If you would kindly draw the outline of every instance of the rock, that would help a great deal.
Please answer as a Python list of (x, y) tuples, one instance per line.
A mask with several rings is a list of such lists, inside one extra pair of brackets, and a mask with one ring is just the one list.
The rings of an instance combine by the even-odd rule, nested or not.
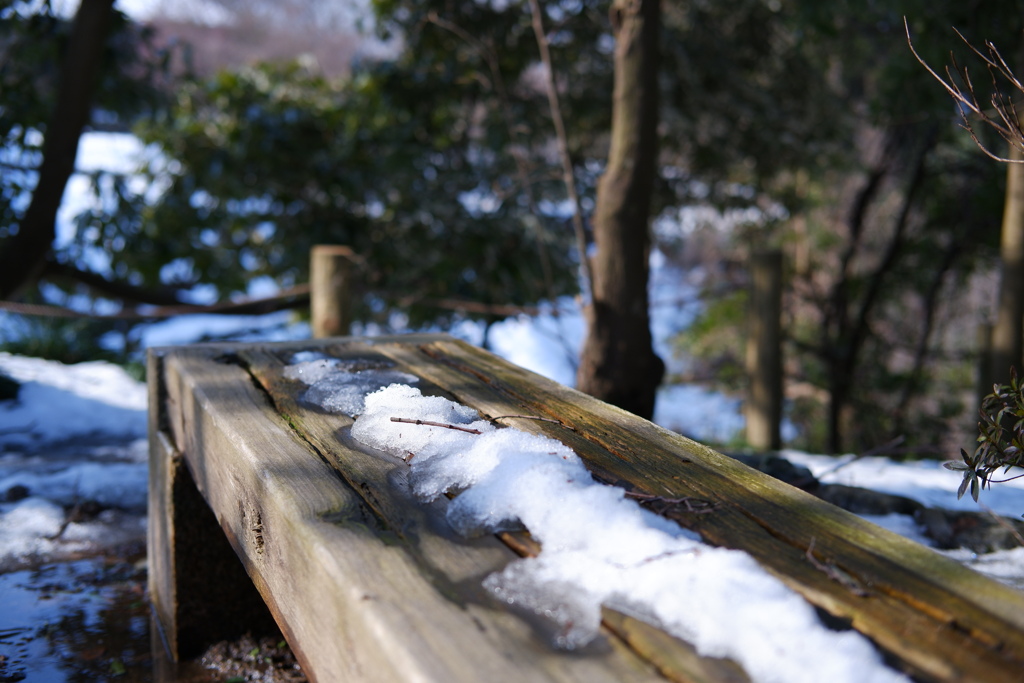
[(6, 502), (11, 503), (20, 501), (28, 497), (31, 493), (28, 487), (20, 484), (16, 484), (7, 489), (0, 497), (0, 502)]
[(17, 399), (19, 393), (20, 385), (17, 381), (6, 375), (0, 372), (0, 401), (15, 400)]
[(938, 548), (943, 549), (967, 548), (978, 555), (1021, 546), (1024, 535), (1024, 522), (987, 513), (964, 511), (953, 511), (936, 508), (923, 508), (915, 514), (915, 520), (923, 528), (925, 535), (932, 539)]
[(879, 492), (867, 489), (836, 484), (823, 484), (811, 492), (826, 501), (853, 513), (863, 515), (878, 515), (897, 514), (914, 515), (926, 507), (919, 502), (902, 496)]

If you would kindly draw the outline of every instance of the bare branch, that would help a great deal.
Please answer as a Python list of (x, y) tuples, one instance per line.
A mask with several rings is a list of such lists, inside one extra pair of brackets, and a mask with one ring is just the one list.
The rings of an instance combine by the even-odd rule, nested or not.
[(427, 426), (439, 427), (468, 433), (476, 435), (483, 434), (480, 430), (460, 426), (451, 424), (410, 418), (395, 417), (391, 417), (390, 422), (404, 423)]
[[(969, 42), (957, 29), (953, 29), (970, 50), (981, 59), (990, 73), (992, 80), (992, 93), (989, 100), (997, 118), (994, 118), (980, 106), (967, 66), (960, 67), (951, 52), (952, 67), (946, 67), (946, 80), (930, 67), (914, 48), (910, 34), (908, 20), (904, 17), (905, 30), (909, 48), (916, 59), (944, 88), (957, 104), (958, 112), (962, 120), (961, 124), (981, 151), (994, 160), (1007, 163), (1024, 163), (1024, 159), (1007, 158), (994, 153), (987, 148), (974, 129), (968, 114), (973, 114), (994, 130), (1013, 147), (1024, 153), (1024, 134), (1015, 104), (1001, 89), (1000, 77), (1006, 81), (1015, 89), (1024, 93), (1024, 87), (991, 41), (985, 41), (986, 54)], [(956, 84), (957, 77), (964, 83), (963, 88)]]
[(559, 150), (563, 168), (563, 175), (567, 193), (573, 205), (573, 223), (583, 274), (586, 280), (591, 300), (594, 300), (594, 286), (590, 263), (587, 253), (587, 241), (583, 221), (582, 207), (576, 189), (574, 172), (568, 148), (568, 142), (554, 78), (554, 71), (548, 43), (544, 29), (540, 0), (530, 0), (533, 28), (540, 53), (547, 72), (546, 87), (552, 119), (555, 127)]

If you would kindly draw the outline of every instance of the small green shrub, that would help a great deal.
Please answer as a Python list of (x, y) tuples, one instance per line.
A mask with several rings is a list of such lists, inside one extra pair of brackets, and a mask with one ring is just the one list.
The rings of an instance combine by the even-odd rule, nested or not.
[(1012, 468), (1024, 466), (1024, 384), (1019, 380), (1015, 369), (1011, 369), (1011, 379), (1009, 385), (994, 385), (993, 392), (983, 399), (980, 412), (978, 446), (972, 456), (961, 448), (962, 460), (943, 463), (947, 469), (963, 472), (963, 480), (958, 490), (958, 500), (969, 488), (973, 498), (977, 503), (981, 489), (990, 487), (991, 483), (1001, 483), (1024, 476), (1020, 474), (1006, 479), (994, 480), (992, 475), (1002, 468), (1005, 476)]

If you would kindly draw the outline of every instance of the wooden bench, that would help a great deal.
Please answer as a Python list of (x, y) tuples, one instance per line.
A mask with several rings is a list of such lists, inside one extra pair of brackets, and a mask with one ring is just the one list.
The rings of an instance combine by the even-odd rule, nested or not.
[[(597, 480), (656, 497), (647, 507), (696, 532), (709, 544), (744, 550), (824, 613), (868, 636), (902, 668), (922, 680), (1024, 681), (1024, 595), (979, 575), (942, 556), (676, 434), (531, 373), (443, 334), (365, 339), (343, 338), (280, 344), (211, 344), (152, 350), (149, 361), (151, 465), (150, 492), (150, 590), (163, 644), (172, 658), (194, 656), (211, 642), (256, 627), (265, 609), (252, 599), (254, 586), (312, 681), (518, 681), (747, 680), (743, 671), (729, 661), (699, 657), (690, 645), (621, 613), (604, 609), (601, 642), (574, 653), (549, 647), (529, 618), (505, 609), (481, 588), (481, 580), (532, 548), (528, 536), (509, 534), (467, 540), (453, 534), (444, 523), (445, 498), (430, 505), (414, 504), (396, 483), (405, 475), (402, 463), (371, 454), (346, 433), (352, 419), (311, 409), (296, 400), (300, 385), (284, 375), (286, 365), (297, 350), (318, 350), (339, 358), (382, 359), (421, 379), (421, 386), (478, 410), (485, 418), (514, 413), (550, 417), (570, 427), (524, 419), (516, 427), (558, 439), (578, 452)], [(674, 500), (699, 501), (712, 511), (700, 514)]]

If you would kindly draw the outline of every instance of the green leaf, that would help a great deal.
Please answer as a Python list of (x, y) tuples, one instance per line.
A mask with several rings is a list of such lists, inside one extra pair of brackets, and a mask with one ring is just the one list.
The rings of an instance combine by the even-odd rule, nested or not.
[(958, 489), (957, 496), (957, 500), (961, 499), (966, 491), (967, 487), (973, 478), (972, 473), (966, 473)]

